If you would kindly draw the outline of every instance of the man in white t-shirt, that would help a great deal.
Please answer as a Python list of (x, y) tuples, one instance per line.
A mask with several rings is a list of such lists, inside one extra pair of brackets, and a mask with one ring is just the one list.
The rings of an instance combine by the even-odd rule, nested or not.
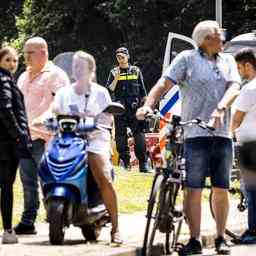
[[(235, 112), (232, 120), (231, 129), (236, 138), (239, 145), (243, 147), (244, 143), (252, 142), (256, 142), (256, 58), (255, 54), (252, 49), (246, 48), (238, 52), (234, 59), (236, 59), (239, 72), (242, 78), (250, 81), (242, 89), (240, 94), (236, 100), (235, 107), (236, 111)], [(248, 229), (241, 235), (240, 242), (243, 244), (256, 244), (256, 171), (248, 170), (242, 167), (242, 173), (245, 185), (246, 190), (246, 194), (248, 198)]]

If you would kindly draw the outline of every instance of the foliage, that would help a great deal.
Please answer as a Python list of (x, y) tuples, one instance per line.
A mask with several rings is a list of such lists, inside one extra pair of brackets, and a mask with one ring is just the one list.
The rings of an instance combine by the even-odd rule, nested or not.
[(23, 1), (21, 0), (1, 0), (0, 9), (1, 16), (0, 17), (0, 45), (5, 42), (6, 42), (15, 37), (17, 37), (17, 33), (18, 33), (17, 29), (15, 25), (15, 18), (20, 12), (22, 8)]
[[(96, 57), (98, 69), (98, 79), (101, 84), (105, 83), (110, 69), (115, 63), (114, 50), (121, 45), (129, 48), (131, 55), (131, 61), (141, 67), (145, 78), (146, 86), (149, 88), (153, 85), (160, 75), (167, 36), (170, 31), (184, 34), (190, 36), (194, 26), (197, 22), (206, 19), (215, 19), (215, 0), (204, 1), (196, 0), (178, 0), (174, 1), (164, 0), (113, 0), (109, 1), (99, 0), (72, 0), (68, 1), (62, 0), (57, 1), (51, 0), (25, 0), (23, 6), (22, 14), (17, 18), (17, 26), (19, 33), (18, 41), (15, 41), (20, 48), (26, 38), (35, 35), (43, 36), (49, 42), (50, 55), (52, 58), (61, 52), (82, 49), (91, 53)], [(223, 2), (223, 23), (225, 28), (227, 28), (231, 37), (240, 33), (250, 31), (256, 24), (255, 13), (255, 0), (227, 0)]]

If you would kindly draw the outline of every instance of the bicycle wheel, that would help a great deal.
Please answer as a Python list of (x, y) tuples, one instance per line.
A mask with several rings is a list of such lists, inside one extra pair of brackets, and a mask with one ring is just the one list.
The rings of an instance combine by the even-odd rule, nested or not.
[(183, 214), (181, 210), (177, 210), (176, 207), (178, 193), (180, 188), (180, 184), (174, 183), (170, 183), (166, 192), (164, 206), (165, 204), (165, 211), (162, 215), (162, 216), (166, 216), (160, 222), (159, 228), (161, 231), (164, 227), (166, 229), (165, 231), (166, 235), (165, 240), (165, 252), (166, 254), (170, 254), (177, 249), (178, 239), (180, 232), (183, 220)]
[(142, 256), (146, 256), (153, 255), (153, 244), (158, 224), (159, 203), (158, 201), (160, 197), (160, 189), (164, 181), (164, 175), (161, 173), (157, 173), (154, 178), (148, 202), (147, 213), (146, 217), (147, 219), (146, 228), (145, 228), (143, 244), (142, 251)]
[[(231, 238), (232, 238), (234, 243), (237, 243), (235, 242), (239, 241), (239, 237), (241, 237), (235, 232), (231, 231), (231, 229), (227, 228), (225, 230), (225, 234), (227, 235)], [(235, 219), (240, 221), (244, 220), (245, 217), (243, 216), (247, 213), (240, 211), (238, 208), (236, 215), (237, 215)], [(212, 201), (212, 199), (213, 193), (211, 189), (209, 197), (210, 209), (212, 217), (215, 219), (213, 208)], [(228, 218), (229, 221), (230, 219), (230, 221), (235, 218), (234, 217), (232, 218)], [(245, 225), (245, 223), (242, 223), (242, 225)], [(238, 226), (240, 226), (239, 224)]]

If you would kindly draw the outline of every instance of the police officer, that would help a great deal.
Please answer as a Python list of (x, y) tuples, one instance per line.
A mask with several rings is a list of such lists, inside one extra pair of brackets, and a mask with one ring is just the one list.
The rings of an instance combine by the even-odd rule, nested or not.
[(121, 47), (116, 50), (116, 57), (118, 65), (110, 71), (107, 83), (107, 87), (111, 94), (113, 101), (117, 101), (124, 105), (126, 110), (124, 115), (115, 116), (115, 135), (117, 150), (119, 154), (120, 158), (123, 162), (126, 169), (130, 170), (130, 154), (128, 145), (127, 130), (128, 126), (131, 129), (135, 143), (135, 154), (139, 162), (139, 166), (140, 172), (148, 172), (146, 148), (145, 140), (145, 136), (142, 129), (145, 127), (145, 122), (137, 120), (135, 115), (136, 111), (142, 104), (146, 96), (146, 92), (141, 71), (138, 67), (129, 64), (129, 53), (127, 48)]

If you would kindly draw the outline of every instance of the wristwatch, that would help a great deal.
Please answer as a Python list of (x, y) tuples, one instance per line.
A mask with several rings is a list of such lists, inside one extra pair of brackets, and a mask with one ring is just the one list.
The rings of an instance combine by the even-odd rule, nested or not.
[(226, 111), (226, 107), (222, 106), (219, 104), (217, 106), (217, 111), (222, 112), (222, 111), (225, 112)]

